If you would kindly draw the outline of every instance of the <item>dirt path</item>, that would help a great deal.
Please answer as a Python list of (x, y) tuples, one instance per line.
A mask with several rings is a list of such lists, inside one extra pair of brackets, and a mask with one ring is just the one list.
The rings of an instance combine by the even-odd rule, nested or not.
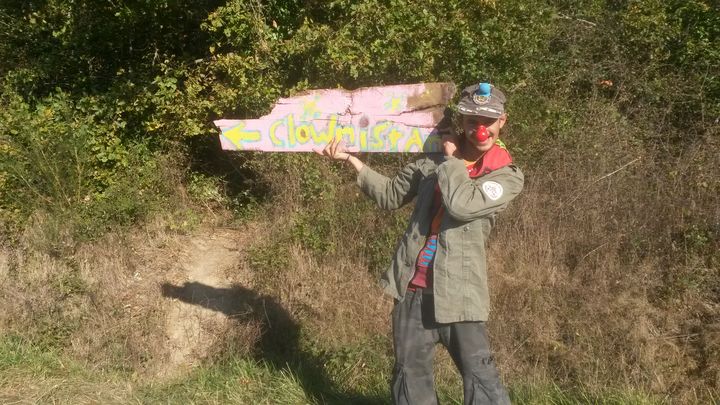
[(233, 282), (237, 282), (239, 278), (229, 279), (226, 274), (230, 273), (243, 279), (241, 272), (241, 253), (238, 247), (240, 233), (235, 231), (217, 231), (210, 235), (193, 236), (187, 243), (186, 248), (178, 256), (181, 276), (173, 280), (168, 280), (169, 286), (165, 287), (167, 297), (171, 298), (165, 323), (169, 356), (156, 372), (159, 377), (170, 377), (185, 371), (199, 360), (205, 357), (216, 342), (231, 325), (229, 317), (222, 310), (224, 305), (229, 305), (227, 294), (222, 294), (223, 291), (230, 291)]

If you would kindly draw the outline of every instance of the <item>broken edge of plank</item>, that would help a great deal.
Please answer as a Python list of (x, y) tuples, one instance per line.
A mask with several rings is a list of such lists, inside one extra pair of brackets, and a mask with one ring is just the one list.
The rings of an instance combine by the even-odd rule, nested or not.
[(311, 90), (293, 97), (279, 99), (270, 113), (257, 119), (237, 120), (222, 119), (214, 122), (221, 131), (220, 139), (223, 150), (249, 150), (275, 152), (306, 152), (323, 147), (333, 138), (342, 139), (352, 152), (441, 152), (440, 132), (445, 131), (444, 111), (455, 93), (455, 86), (451, 83), (419, 83), (411, 84), (362, 88), (352, 91), (341, 89), (327, 89)]

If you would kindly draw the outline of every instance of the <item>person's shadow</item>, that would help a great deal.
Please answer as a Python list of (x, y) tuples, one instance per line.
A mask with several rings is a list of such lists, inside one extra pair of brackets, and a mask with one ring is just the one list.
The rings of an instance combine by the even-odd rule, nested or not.
[(175, 298), (185, 302), (223, 313), (239, 324), (250, 322), (260, 322), (262, 326), (262, 335), (256, 347), (259, 358), (267, 362), (277, 369), (289, 368), (298, 379), (307, 397), (317, 403), (326, 404), (375, 404), (388, 403), (387, 399), (376, 397), (370, 397), (350, 392), (339, 392), (325, 373), (323, 367), (323, 360), (303, 350), (299, 345), (300, 327), (290, 314), (273, 297), (260, 294), (236, 284), (228, 288), (218, 288), (195, 282), (187, 282), (180, 287), (166, 282), (161, 286), (162, 296)]

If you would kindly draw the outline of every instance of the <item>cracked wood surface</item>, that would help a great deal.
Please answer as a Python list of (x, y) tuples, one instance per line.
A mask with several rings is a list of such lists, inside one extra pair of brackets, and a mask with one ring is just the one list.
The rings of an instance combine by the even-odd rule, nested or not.
[(223, 150), (248, 150), (282, 152), (305, 152), (324, 147), (333, 137), (343, 139), (351, 151), (376, 152), (441, 152), (439, 133), (445, 130), (445, 123), (441, 123), (445, 109), (456, 91), (453, 83), (420, 83), (414, 84), (361, 88), (353, 91), (338, 89), (312, 90), (294, 97), (280, 99), (269, 114), (258, 119), (238, 120), (223, 119), (214, 122), (221, 130), (220, 140)]

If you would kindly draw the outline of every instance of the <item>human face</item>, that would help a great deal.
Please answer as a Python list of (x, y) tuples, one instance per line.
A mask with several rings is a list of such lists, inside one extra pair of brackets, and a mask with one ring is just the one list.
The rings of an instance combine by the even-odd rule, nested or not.
[[(506, 121), (506, 115), (502, 114), (499, 118), (492, 118), (480, 116), (462, 115), (462, 126), (467, 139), (479, 152), (485, 152), (489, 150), (498, 138), (500, 130), (504, 125)], [(476, 133), (479, 125), (485, 126), (488, 132), (488, 138), (482, 141), (478, 140)]]

